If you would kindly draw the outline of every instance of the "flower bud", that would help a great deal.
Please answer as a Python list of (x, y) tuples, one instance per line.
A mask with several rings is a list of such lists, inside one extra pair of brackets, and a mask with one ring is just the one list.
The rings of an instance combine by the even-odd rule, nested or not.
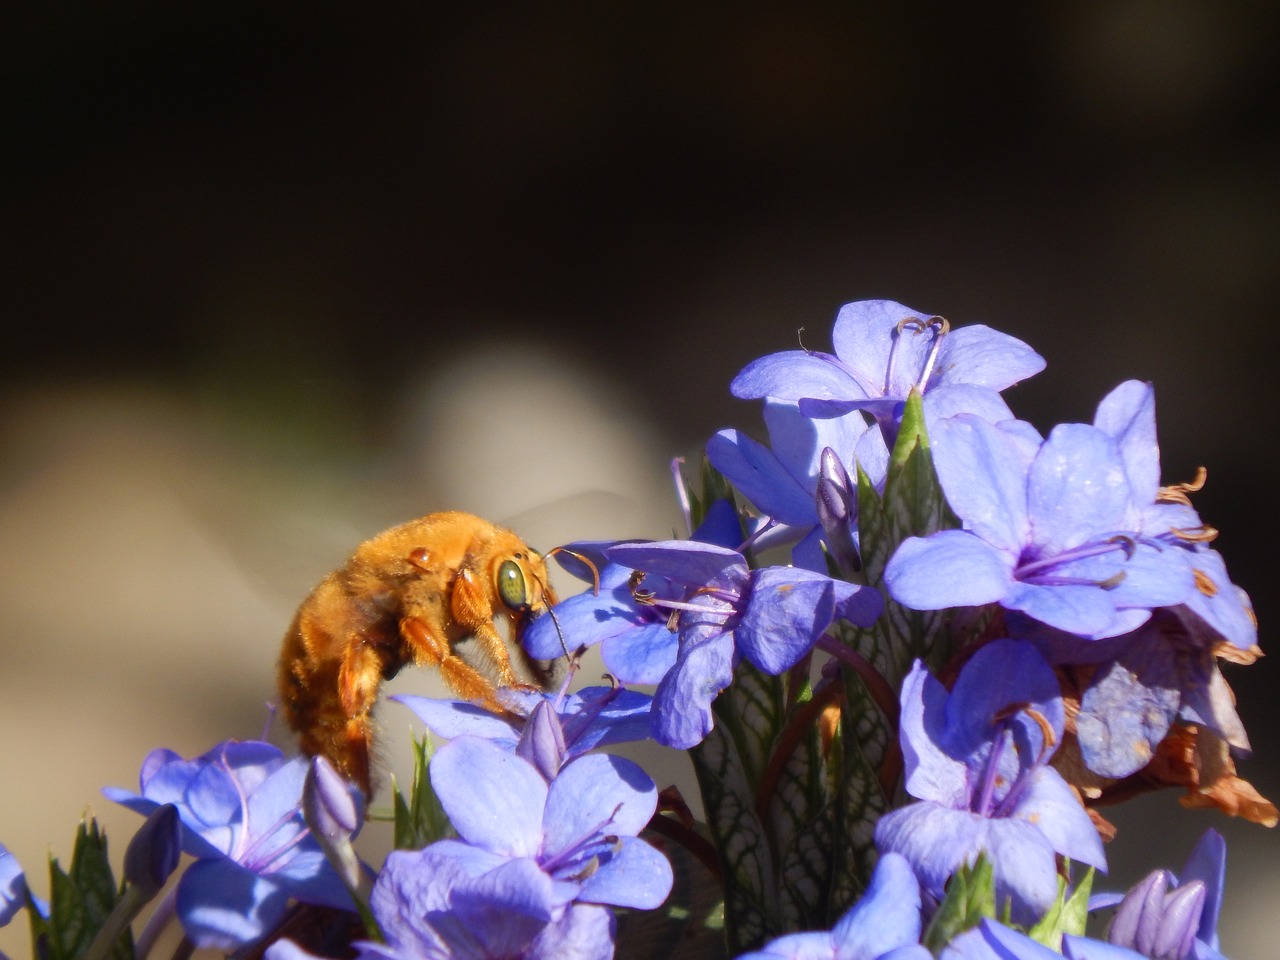
[(825, 541), (838, 566), (843, 570), (854, 571), (861, 569), (861, 561), (851, 532), (856, 521), (857, 493), (842, 462), (832, 448), (824, 447), (820, 456), (819, 471), (815, 491), (815, 509), (825, 534)]
[(304, 781), (303, 794), (304, 817), (309, 827), (317, 834), (331, 840), (344, 835), (348, 837), (354, 834), (360, 825), (359, 809), (348, 784), (324, 756), (314, 757)]
[(1172, 876), (1166, 871), (1156, 870), (1149, 874), (1126, 894), (1119, 906), (1108, 930), (1107, 939), (1112, 944), (1134, 950), (1153, 960), (1184, 960), (1191, 955), (1206, 896), (1204, 884), (1197, 880), (1168, 891)]
[(564, 761), (566, 750), (566, 745), (559, 719), (549, 701), (543, 699), (536, 704), (527, 721), (516, 748), (517, 754), (533, 765), (548, 782), (554, 779)]
[(359, 862), (350, 840), (361, 824), (361, 811), (350, 786), (324, 756), (316, 756), (311, 762), (304, 781), (302, 799), (302, 812), (307, 825), (349, 890), (356, 891), (361, 877)]
[(176, 806), (170, 802), (157, 807), (131, 839), (126, 850), (123, 867), (125, 881), (138, 889), (140, 895), (148, 899), (161, 889), (178, 864), (181, 852), (181, 823)]

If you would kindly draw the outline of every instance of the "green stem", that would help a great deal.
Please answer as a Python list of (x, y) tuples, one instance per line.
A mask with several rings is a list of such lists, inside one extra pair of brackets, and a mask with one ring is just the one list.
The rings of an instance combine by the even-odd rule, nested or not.
[(137, 885), (130, 885), (125, 887), (121, 896), (95, 936), (83, 956), (83, 960), (105, 960), (134, 919), (151, 898), (141, 893)]

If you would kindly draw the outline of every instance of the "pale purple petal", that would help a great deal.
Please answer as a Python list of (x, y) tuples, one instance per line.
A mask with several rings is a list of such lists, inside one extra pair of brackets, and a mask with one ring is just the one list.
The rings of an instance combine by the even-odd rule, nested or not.
[(706, 446), (706, 455), (711, 464), (734, 484), (735, 488), (764, 514), (782, 523), (806, 525), (817, 522), (811, 483), (805, 484), (785, 467), (774, 451), (736, 430), (726, 429), (711, 437)]
[(565, 910), (561, 917), (545, 927), (523, 956), (523, 960), (611, 960), (614, 956), (615, 922), (612, 910), (593, 904), (573, 903)]
[(1043, 556), (1053, 555), (1106, 535), (1137, 530), (1139, 512), (1132, 497), (1124, 464), (1115, 441), (1102, 431), (1088, 424), (1059, 424), (1052, 430), (1030, 468), (1027, 479), (1026, 502), (1034, 540)]
[(290, 898), (283, 887), (268, 878), (259, 876), (227, 859), (208, 859), (195, 862), (183, 873), (177, 889), (177, 911), (185, 933), (199, 947), (231, 951), (262, 937), (282, 920)]
[(982, 646), (972, 657), (961, 672), (946, 701), (947, 724), (943, 744), (951, 755), (958, 758), (969, 758), (991, 743), (996, 734), (995, 723), (1011, 703), (1018, 703), (1021, 709), (1033, 709), (1053, 732), (1053, 743), (1046, 745), (1039, 725), (1027, 719), (1026, 724), (1035, 731), (1035, 739), (1029, 747), (1037, 753), (1046, 746), (1053, 746), (1062, 738), (1065, 716), (1059, 683), (1054, 672), (1034, 645), (1026, 641), (996, 640)]
[(918, 943), (921, 932), (921, 904), (920, 885), (910, 864), (905, 858), (893, 853), (886, 853), (879, 859), (867, 890), (859, 900), (834, 926), (832, 933), (839, 957), (875, 960), (893, 949)]
[(803, 398), (842, 400), (862, 398), (869, 395), (852, 373), (835, 356), (814, 351), (794, 350), (775, 353), (753, 360), (730, 383), (730, 394), (741, 399), (758, 399), (769, 397), (790, 401), (797, 401)]
[(1116, 387), (1098, 404), (1093, 424), (1117, 441), (1126, 469), (1135, 500), (1140, 504), (1151, 503), (1155, 500), (1160, 480), (1160, 455), (1156, 429), (1154, 391), (1150, 383), (1130, 379)]
[(701, 742), (712, 727), (711, 701), (732, 681), (734, 647), (731, 635), (722, 634), (683, 646), (676, 664), (659, 685), (655, 693), (653, 711), (655, 740), (677, 749), (687, 749)]
[(734, 632), (735, 643), (749, 661), (764, 672), (776, 675), (788, 669), (807, 653), (833, 619), (835, 598), (832, 579), (823, 575), (791, 567), (766, 567), (752, 574), (752, 592), (746, 608)]
[(945, 753), (939, 745), (945, 737), (947, 690), (918, 659), (903, 683), (901, 701), (900, 739), (904, 756), (905, 788), (912, 796), (954, 808), (967, 806), (969, 796), (968, 773), (964, 762)]
[(1115, 607), (1103, 588), (1092, 585), (1075, 585), (1043, 586), (1015, 581), (1007, 595), (999, 601), (1007, 608), (1023, 612), (1047, 625), (1084, 637), (1095, 639), (1117, 635), (1133, 628), (1117, 620)]
[(656, 808), (657, 790), (652, 780), (638, 765), (624, 758), (607, 754), (593, 754), (576, 759), (565, 765), (551, 785), (547, 796), (541, 825), (545, 835), (541, 851), (549, 855), (559, 852), (605, 824), (604, 833), (633, 836), (647, 825)]
[(747, 572), (746, 563), (741, 554), (726, 548), (690, 540), (639, 542), (620, 544), (609, 549), (607, 555), (611, 561), (635, 569), (658, 575), (677, 582), (699, 587), (713, 583), (724, 583), (745, 579)]
[(1103, 872), (1107, 869), (1105, 854), (1096, 828), (1074, 792), (1057, 771), (1050, 767), (1042, 767), (1031, 773), (1032, 781), (1027, 794), (1023, 796), (1012, 818), (1025, 821), (1046, 837), (1054, 850), (1074, 861), (1094, 867)]
[(931, 447), (939, 481), (952, 509), (970, 531), (984, 541), (1016, 558), (1031, 534), (1031, 524), (1027, 509), (1027, 472), (1030, 468), (1029, 450), (1016, 436), (974, 416), (962, 415), (938, 422), (931, 429)]
[(664, 855), (646, 842), (635, 837), (620, 837), (618, 851), (584, 881), (577, 899), (581, 902), (597, 903), (643, 910), (655, 909), (665, 901), (672, 887), (673, 877), (671, 865)]
[(971, 324), (953, 328), (943, 341), (938, 362), (940, 382), (960, 382), (978, 385), (1001, 391), (1043, 370), (1046, 365), (1045, 360), (1027, 344), (1016, 338), (982, 324)]
[(434, 734), (442, 739), (451, 740), (459, 736), (470, 735), (497, 742), (514, 744), (519, 734), (512, 723), (488, 710), (467, 702), (440, 699), (408, 694), (398, 694), (387, 698), (405, 706)]
[(962, 414), (968, 414), (986, 422), (994, 424), (1014, 419), (1014, 414), (997, 390), (969, 383), (944, 383), (931, 388), (923, 396), (923, 406), (927, 430), (932, 438), (936, 426), (941, 420)]
[(933, 610), (961, 606), (975, 606), (1003, 600), (1016, 585), (1013, 578), (1014, 558), (967, 531), (947, 530), (928, 537), (910, 537), (902, 542), (886, 567), (883, 582), (890, 595), (905, 607), (918, 610)]
[(470, 843), (509, 857), (532, 857), (538, 854), (542, 840), (542, 817), (547, 795), (547, 784), (536, 770), (521, 758), (485, 740), (473, 737), (459, 737), (439, 749), (428, 766), (431, 783), (445, 811), (459, 836)]
[(658, 684), (676, 662), (678, 651), (678, 637), (664, 622), (629, 629), (605, 640), (601, 645), (601, 656), (610, 673), (623, 683), (634, 684)]

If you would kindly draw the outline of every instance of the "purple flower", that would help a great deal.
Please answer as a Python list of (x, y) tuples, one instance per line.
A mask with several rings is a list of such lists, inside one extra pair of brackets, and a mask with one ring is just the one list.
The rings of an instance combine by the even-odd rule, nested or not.
[(919, 944), (921, 929), (921, 900), (919, 884), (908, 862), (898, 854), (888, 853), (879, 860), (869, 886), (860, 900), (839, 920), (831, 931), (790, 934), (776, 939), (760, 950), (742, 955), (739, 960), (921, 960), (932, 960), (929, 951)]
[(1116, 440), (1141, 515), (1137, 526), (1142, 536), (1154, 542), (1177, 549), (1171, 551), (1190, 567), (1195, 585), (1179, 612), (1193, 636), (1207, 647), (1224, 641), (1251, 658), (1258, 654), (1256, 618), (1248, 594), (1230, 581), (1222, 557), (1207, 545), (1217, 536), (1192, 507), (1186, 493), (1199, 489), (1199, 483), (1161, 488), (1153, 387), (1148, 383), (1127, 380), (1109, 393), (1098, 405), (1094, 425)]
[(1011, 899), (1015, 920), (1036, 919), (1057, 897), (1056, 854), (1106, 870), (1100, 839), (1088, 815), (1062, 777), (1047, 764), (1063, 733), (1064, 709), (1054, 672), (1029, 642), (999, 639), (980, 648), (963, 668), (950, 694), (918, 661), (903, 684), (900, 739), (905, 761), (905, 790), (920, 801), (885, 814), (876, 826), (876, 848), (900, 853), (911, 862), (926, 891), (940, 900), (947, 880), (954, 871), (984, 851), (994, 866), (997, 897)]
[(187, 935), (199, 946), (232, 951), (259, 939), (283, 919), (290, 899), (351, 910), (352, 899), (304, 823), (300, 799), (309, 762), (300, 757), (286, 760), (278, 748), (259, 741), (226, 741), (196, 759), (186, 760), (167, 748), (153, 751), (142, 764), (139, 794), (115, 788), (104, 788), (104, 796), (146, 816), (167, 802), (176, 806), (182, 825), (182, 849), (197, 859), (182, 875), (177, 890), (177, 910)]
[(742, 553), (693, 540), (619, 544), (608, 551), (608, 558), (646, 574), (642, 587), (652, 574), (685, 588), (680, 600), (646, 597), (646, 601), (674, 616), (674, 628), (680, 639), (677, 661), (658, 686), (653, 705), (654, 738), (679, 750), (698, 744), (712, 727), (711, 702), (730, 682), (735, 664), (741, 656), (766, 673), (779, 674), (800, 661), (836, 617), (867, 627), (879, 616), (884, 602), (877, 591), (800, 568), (774, 567), (750, 570)]
[(420, 851), (396, 851), (389, 855), (371, 894), (370, 907), (385, 937), (385, 943), (359, 942), (359, 960), (444, 960), (449, 957), (470, 960), (543, 960), (605, 958), (613, 957), (614, 918), (606, 908), (587, 904), (564, 904), (557, 895), (554, 881), (530, 859), (514, 859), (478, 877), (470, 876), (455, 859), (430, 847)]
[(1117, 441), (1100, 429), (1086, 424), (1061, 424), (1037, 447), (1016, 423), (994, 425), (966, 414), (937, 422), (931, 436), (937, 474), (948, 501), (965, 528), (905, 539), (887, 565), (884, 580), (891, 595), (908, 608), (927, 610), (998, 603), (1051, 626), (1092, 640), (1130, 632), (1147, 620), (1153, 608), (1184, 603), (1193, 591), (1193, 574), (1176, 551), (1148, 541), (1139, 527), (1144, 504), (1134, 491)]
[(26, 905), (27, 890), (24, 872), (16, 857), (0, 843), (0, 927), (10, 922), (14, 915)]
[(768, 397), (799, 402), (799, 411), (809, 417), (833, 417), (858, 409), (872, 416), (880, 426), (887, 445), (892, 447), (905, 400), (913, 387), (922, 391), (928, 425), (937, 418), (966, 410), (992, 422), (1012, 418), (998, 392), (1044, 369), (1044, 360), (1023, 342), (979, 324), (951, 330), (945, 320), (884, 299), (847, 303), (838, 313), (832, 333), (835, 355), (809, 350), (784, 351), (758, 359), (742, 370), (730, 385), (733, 395), (746, 399)]
[(636, 836), (648, 823), (656, 808), (657, 792), (652, 780), (632, 761), (603, 754), (588, 755), (566, 763), (550, 783), (525, 759), (482, 739), (466, 736), (451, 741), (438, 750), (429, 767), (432, 785), (460, 839), (439, 841), (429, 848), (454, 858), (474, 878), (512, 860), (529, 859), (552, 880), (556, 903), (580, 902), (651, 909), (661, 904), (671, 890), (671, 866), (662, 854)]
[[(859, 464), (878, 488), (884, 482), (889, 455), (880, 431), (870, 430), (862, 414), (855, 412), (840, 417), (816, 420), (801, 415), (795, 403), (767, 399), (763, 411), (772, 447), (766, 447), (735, 429), (722, 430), (707, 442), (706, 457), (761, 512), (771, 520), (775, 527), (753, 541), (759, 546), (798, 541), (792, 553), (794, 563), (823, 574), (828, 568), (819, 542), (826, 542), (829, 551), (848, 564), (849, 558), (840, 557), (856, 545), (856, 490), (850, 486), (844, 464)], [(833, 501), (833, 493), (843, 508), (840, 516), (823, 517), (823, 507)]]

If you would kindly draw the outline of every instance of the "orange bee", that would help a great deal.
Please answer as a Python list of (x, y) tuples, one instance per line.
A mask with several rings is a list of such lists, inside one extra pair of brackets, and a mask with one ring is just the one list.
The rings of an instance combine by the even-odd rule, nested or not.
[[(519, 643), (526, 625), (556, 603), (543, 556), (510, 531), (467, 513), (442, 511), (396, 526), (361, 544), (343, 567), (327, 575), (301, 604), (283, 641), (277, 680), (286, 720), (300, 735), (301, 749), (308, 755), (324, 754), (342, 774), (371, 796), (370, 759), (374, 730), (371, 714), (381, 683), (409, 664), (436, 667), (454, 694), (501, 712), (496, 686), (546, 689), (555, 682), (559, 661), (535, 661), (524, 652)], [(498, 614), (511, 623), (510, 637), (521, 671), (518, 675), (506, 644), (493, 625)]]

